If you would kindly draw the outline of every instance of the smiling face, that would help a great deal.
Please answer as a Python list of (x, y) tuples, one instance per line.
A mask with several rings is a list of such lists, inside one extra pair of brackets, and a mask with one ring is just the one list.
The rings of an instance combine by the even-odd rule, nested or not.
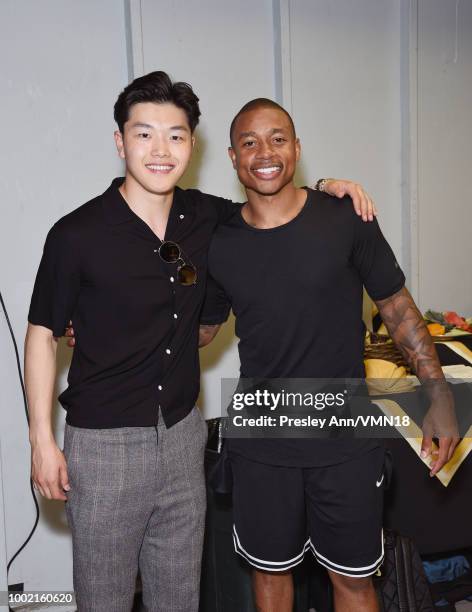
[(126, 180), (132, 180), (149, 193), (162, 195), (170, 193), (174, 188), (188, 166), (194, 143), (187, 117), (184, 111), (171, 103), (162, 103), (146, 102), (134, 104), (129, 111), (129, 117), (124, 126), (123, 134), (115, 131), (115, 140), (120, 157), (126, 161)]
[(290, 119), (284, 111), (276, 108), (262, 106), (244, 112), (236, 119), (232, 133), (232, 145), (229, 149), (229, 154), (240, 181), (248, 191), (253, 191), (259, 194), (268, 196), (277, 194), (288, 184), (292, 182), (298, 160), (300, 156), (300, 144), (295, 135)]

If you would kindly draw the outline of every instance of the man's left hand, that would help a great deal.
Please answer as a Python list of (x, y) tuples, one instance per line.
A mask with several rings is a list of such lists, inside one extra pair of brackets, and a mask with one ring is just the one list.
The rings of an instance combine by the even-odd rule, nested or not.
[(323, 190), (330, 195), (341, 198), (348, 194), (351, 198), (356, 212), (365, 221), (373, 221), (374, 216), (377, 216), (377, 210), (375, 204), (369, 195), (361, 185), (352, 181), (343, 179), (329, 179), (326, 183)]

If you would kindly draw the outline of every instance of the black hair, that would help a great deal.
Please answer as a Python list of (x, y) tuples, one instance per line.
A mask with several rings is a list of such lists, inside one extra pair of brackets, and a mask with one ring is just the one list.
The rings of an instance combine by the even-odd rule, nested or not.
[(195, 130), (200, 117), (199, 100), (190, 85), (184, 82), (172, 82), (168, 74), (162, 71), (155, 71), (131, 81), (120, 94), (114, 106), (114, 118), (122, 134), (124, 126), (129, 117), (130, 108), (135, 104), (144, 102), (165, 103), (171, 103), (185, 111), (191, 132)]
[(283, 112), (288, 118), (293, 131), (293, 134), (296, 135), (295, 127), (292, 118), (288, 112), (280, 105), (274, 101), (270, 99), (266, 98), (257, 98), (250, 101), (243, 106), (238, 112), (233, 119), (231, 123), (230, 130), (230, 139), (232, 147), (233, 145), (233, 133), (236, 121), (243, 114), (250, 111), (261, 108), (271, 108), (279, 110)]

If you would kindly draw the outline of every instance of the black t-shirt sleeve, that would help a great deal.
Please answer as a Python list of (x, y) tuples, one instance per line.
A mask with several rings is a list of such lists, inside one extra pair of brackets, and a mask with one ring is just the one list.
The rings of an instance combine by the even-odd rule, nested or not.
[(210, 205), (215, 209), (217, 214), (218, 224), (225, 223), (236, 211), (240, 209), (241, 205), (240, 203), (236, 203), (231, 200), (205, 193), (204, 196), (207, 200)]
[(383, 235), (376, 219), (371, 222), (363, 222), (359, 217), (355, 216), (354, 243), (352, 259), (353, 264), (358, 271), (368, 294), (374, 300), (380, 300), (388, 298), (403, 287), (405, 283), (405, 277), (398, 263), (392, 250)]
[(55, 337), (61, 337), (64, 333), (65, 328), (72, 316), (78, 297), (80, 287), (79, 254), (62, 226), (56, 224), (50, 231), (46, 239), (43, 253), (34, 286), (28, 317), (30, 323), (43, 326), (51, 329)]
[(200, 317), (200, 324), (205, 325), (216, 325), (224, 323), (228, 318), (231, 307), (231, 302), (223, 288), (217, 283), (209, 273), (208, 273), (205, 298)]

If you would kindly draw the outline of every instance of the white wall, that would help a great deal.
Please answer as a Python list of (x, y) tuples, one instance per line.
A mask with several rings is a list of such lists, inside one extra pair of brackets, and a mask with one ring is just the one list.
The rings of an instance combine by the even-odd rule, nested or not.
[[(0, 151), (1, 226), (0, 231), (1, 291), (7, 305), (21, 353), (32, 286), (47, 231), (58, 218), (106, 188), (112, 177), (120, 173), (120, 165), (114, 152), (112, 111), (116, 96), (127, 82), (124, 5), (116, 0), (87, 1), (61, 0), (3, 0), (0, 4), (0, 56), (2, 60), (0, 91), (2, 102), (2, 144)], [(11, 557), (27, 536), (34, 522), (34, 508), (29, 489), (29, 448), (27, 428), (10, 340), (2, 320), (0, 354), (0, 383), (2, 391), (0, 425), (7, 548), (7, 558)], [(24, 582), (27, 589), (72, 589), (70, 537), (66, 527), (62, 502), (41, 502), (41, 521), (31, 542), (12, 565), (8, 583)], [(63, 412), (57, 409), (58, 438), (62, 445)], [(66, 350), (62, 354), (63, 370), (60, 386), (65, 387), (64, 372), (67, 361)]]
[(418, 58), (418, 265), (419, 303), (422, 309), (456, 310), (461, 314), (472, 316), (472, 219), (470, 199), (470, 178), (472, 159), (472, 2), (468, 0), (419, 0)]
[(401, 206), (401, 180), (400, 43), (400, 3), (386, 0), (293, 0), (290, 4), (291, 76), (293, 117), (302, 143), (305, 176), (331, 176), (353, 178), (363, 184), (375, 200), (380, 211), (379, 221), (386, 236), (401, 262), (402, 257)]

